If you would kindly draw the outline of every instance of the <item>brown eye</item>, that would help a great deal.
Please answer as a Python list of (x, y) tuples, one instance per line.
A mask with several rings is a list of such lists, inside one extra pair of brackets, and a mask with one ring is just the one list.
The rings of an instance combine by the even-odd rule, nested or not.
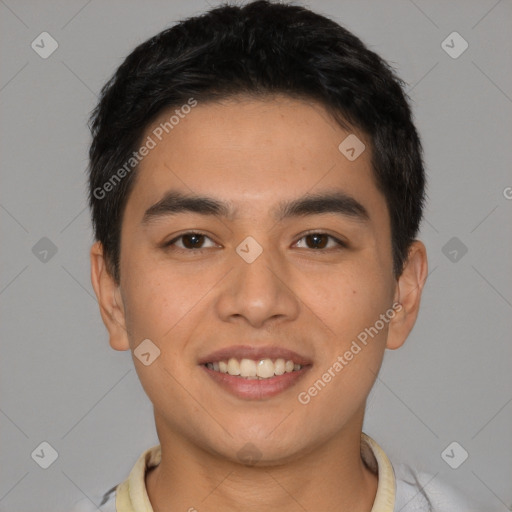
[[(216, 246), (209, 237), (203, 234), (194, 232), (188, 232), (190, 233), (185, 233), (175, 238), (166, 244), (165, 243), (165, 247), (170, 248), (175, 248), (179, 250), (198, 250)], [(210, 241), (210, 245), (205, 245), (206, 241)]]
[(181, 237), (182, 239), (183, 246), (188, 249), (192, 249), (196, 248), (201, 247), (204, 240), (205, 236), (200, 234), (186, 234)]
[(308, 235), (305, 237), (308, 245), (311, 248), (318, 249), (318, 248), (322, 249), (323, 248), (327, 245), (329, 236), (322, 234), (311, 234), (313, 235)]
[[(297, 246), (302, 248), (313, 249), (337, 248), (346, 246), (344, 243), (332, 236), (325, 233), (311, 233), (304, 236), (297, 242)], [(300, 244), (302, 240), (306, 241), (301, 245)], [(331, 241), (331, 245), (328, 248), (328, 246)], [(334, 241), (334, 246), (332, 243)]]

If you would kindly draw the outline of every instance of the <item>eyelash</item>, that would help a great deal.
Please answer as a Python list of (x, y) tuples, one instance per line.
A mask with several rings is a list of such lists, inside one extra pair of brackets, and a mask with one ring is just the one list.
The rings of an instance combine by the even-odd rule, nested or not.
[[(206, 234), (199, 231), (190, 231), (181, 234), (163, 245), (164, 248), (184, 252), (189, 252), (201, 253), (210, 248), (200, 248), (194, 249), (188, 248), (176, 247), (175, 243), (179, 240), (188, 235), (198, 235), (203, 236), (211, 240), (211, 238)], [(320, 231), (312, 231), (304, 234), (298, 239), (296, 243), (309, 236), (316, 235), (321, 235), (326, 236), (337, 244), (338, 244), (338, 247), (325, 249), (326, 248), (313, 249), (315, 248), (305, 248), (312, 251), (327, 252), (331, 250), (336, 250), (345, 249), (349, 246), (344, 242), (333, 236)]]

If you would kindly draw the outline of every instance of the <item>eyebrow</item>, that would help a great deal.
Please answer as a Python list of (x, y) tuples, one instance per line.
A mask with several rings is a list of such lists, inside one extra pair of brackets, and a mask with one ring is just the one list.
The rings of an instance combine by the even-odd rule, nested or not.
[[(317, 194), (309, 194), (290, 201), (281, 201), (272, 211), (277, 221), (295, 217), (331, 213), (338, 214), (354, 220), (365, 222), (370, 218), (367, 210), (359, 201), (345, 193), (340, 191)], [(236, 217), (237, 211), (231, 203), (221, 201), (211, 197), (188, 194), (171, 190), (160, 200), (145, 211), (142, 221), (143, 224), (148, 224), (160, 218), (186, 212), (226, 218), (232, 220)]]

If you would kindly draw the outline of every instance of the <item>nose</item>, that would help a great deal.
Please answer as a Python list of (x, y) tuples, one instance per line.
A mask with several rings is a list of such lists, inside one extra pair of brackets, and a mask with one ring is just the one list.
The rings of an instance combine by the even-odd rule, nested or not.
[(268, 249), (264, 249), (258, 257), (250, 263), (234, 252), (233, 257), (233, 270), (229, 273), (216, 303), (217, 313), (222, 320), (226, 322), (244, 321), (255, 328), (262, 328), (278, 322), (291, 321), (298, 317), (301, 302), (292, 289), (289, 270), (279, 256)]

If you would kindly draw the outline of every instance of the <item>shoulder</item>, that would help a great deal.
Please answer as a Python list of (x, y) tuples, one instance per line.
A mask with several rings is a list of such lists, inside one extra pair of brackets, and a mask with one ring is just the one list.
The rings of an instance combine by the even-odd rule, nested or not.
[[(116, 496), (115, 491), (117, 486), (115, 486), (101, 495), (92, 496), (89, 498), (84, 498), (75, 503), (70, 512), (116, 512), (115, 497)], [(96, 507), (95, 503), (99, 504)]]
[(476, 505), (471, 503), (461, 492), (444, 482), (440, 476), (420, 471), (416, 471), (406, 464), (397, 464), (393, 465), (396, 479), (396, 497), (395, 510), (403, 512), (483, 512), (483, 509)]

